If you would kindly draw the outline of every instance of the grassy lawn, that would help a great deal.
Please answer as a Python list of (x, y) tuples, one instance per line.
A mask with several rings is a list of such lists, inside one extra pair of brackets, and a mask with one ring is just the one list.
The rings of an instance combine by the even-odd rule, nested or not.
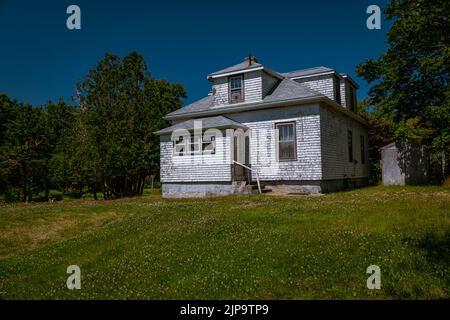
[[(28, 298), (37, 299), (124, 299), (315, 299), (450, 298), (450, 189), (434, 187), (372, 187), (317, 197), (276, 197), (267, 195), (185, 200), (164, 200), (158, 195), (148, 195), (142, 198), (105, 201), (82, 200), (49, 204), (21, 204), (0, 206), (0, 299)], [(74, 264), (80, 266), (82, 275), (81, 290), (66, 289), (66, 267)], [(368, 290), (366, 268), (373, 263), (381, 268), (381, 290)]]

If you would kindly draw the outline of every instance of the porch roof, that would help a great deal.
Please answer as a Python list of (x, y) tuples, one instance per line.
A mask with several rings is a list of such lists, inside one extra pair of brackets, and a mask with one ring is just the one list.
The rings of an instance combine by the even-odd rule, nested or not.
[(175, 124), (167, 128), (155, 132), (156, 135), (160, 135), (169, 134), (176, 130), (182, 130), (182, 129), (190, 131), (194, 130), (194, 121), (201, 121), (201, 125), (202, 129), (213, 129), (211, 128), (222, 129), (228, 128), (237, 129), (243, 129), (245, 130), (249, 128), (241, 123), (232, 120), (226, 117), (220, 115), (218, 116), (201, 118), (195, 119), (191, 119), (181, 122)]

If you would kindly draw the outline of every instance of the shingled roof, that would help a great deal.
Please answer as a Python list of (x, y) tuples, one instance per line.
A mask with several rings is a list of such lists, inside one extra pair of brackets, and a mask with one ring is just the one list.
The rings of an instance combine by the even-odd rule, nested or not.
[(200, 115), (204, 113), (212, 114), (216, 113), (217, 114), (228, 112), (234, 112), (255, 109), (268, 104), (282, 103), (287, 101), (311, 99), (314, 98), (323, 98), (325, 96), (316, 91), (312, 90), (301, 84), (289, 79), (285, 78), (277, 84), (274, 90), (260, 101), (251, 103), (243, 103), (219, 105), (213, 105), (213, 96), (208, 96), (187, 106), (168, 114), (165, 118), (170, 119), (181, 118), (192, 115)]
[(293, 79), (333, 73), (341, 77), (347, 78), (357, 86), (351, 78), (346, 75), (337, 73), (334, 69), (322, 66), (282, 73), (276, 72), (259, 63), (255, 57), (250, 55), (242, 62), (227, 68), (211, 73), (207, 78), (212, 78), (231, 75), (236, 73), (247, 72), (254, 70), (262, 70), (274, 76), (278, 81), (273, 88), (262, 100), (230, 104), (224, 104), (214, 105), (214, 95), (209, 95), (199, 100), (166, 115), (164, 119), (171, 120), (181, 120), (189, 118), (207, 117), (236, 112), (243, 112), (253, 110), (303, 103), (315, 102), (320, 101), (332, 106), (363, 123), (364, 121), (361, 117), (347, 110), (326, 96), (295, 81)]
[(237, 64), (218, 71), (212, 73), (208, 75), (208, 78), (213, 77), (215, 77), (224, 74), (231, 73), (239, 71), (249, 71), (255, 69), (259, 69), (264, 67), (262, 64), (258, 63), (256, 57), (250, 55), (250, 56), (245, 58), (242, 62)]
[(186, 130), (190, 131), (194, 130), (194, 121), (201, 121), (201, 128), (204, 129), (217, 128), (215, 129), (229, 128), (238, 129), (240, 128), (245, 130), (249, 128), (240, 123), (223, 116), (215, 116), (213, 117), (208, 117), (196, 119), (190, 119), (182, 122), (176, 123), (176, 124), (158, 131), (154, 133), (160, 135), (167, 134), (171, 133), (176, 130)]
[(303, 77), (308, 76), (317, 75), (315, 74), (330, 73), (335, 72), (335, 70), (327, 67), (321, 66), (317, 67), (299, 70), (283, 73), (280, 74), (284, 76), (284, 77), (291, 78)]

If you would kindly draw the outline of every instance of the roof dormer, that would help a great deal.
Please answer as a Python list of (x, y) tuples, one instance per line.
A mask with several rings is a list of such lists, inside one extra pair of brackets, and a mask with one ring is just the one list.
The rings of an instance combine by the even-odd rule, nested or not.
[(244, 61), (238, 64), (210, 74), (208, 77), (212, 84), (212, 94), (214, 98), (214, 105), (218, 106), (222, 105), (235, 104), (261, 101), (270, 90), (282, 77), (282, 76), (268, 69), (257, 61), (256, 57), (249, 55)]

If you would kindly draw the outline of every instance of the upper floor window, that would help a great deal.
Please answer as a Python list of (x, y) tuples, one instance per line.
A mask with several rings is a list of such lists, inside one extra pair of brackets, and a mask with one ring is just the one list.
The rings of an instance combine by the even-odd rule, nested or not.
[(356, 101), (355, 92), (354, 88), (350, 85), (349, 84), (349, 89), (348, 91), (349, 95), (348, 99), (350, 110), (354, 111), (355, 113), (356, 109)]
[(296, 136), (295, 123), (293, 122), (291, 123), (282, 123), (276, 124), (276, 129), (278, 129), (278, 160), (296, 160)]
[(235, 76), (237, 77), (232, 77), (229, 79), (230, 97), (230, 103), (242, 102), (244, 100), (243, 93), (243, 77), (241, 76)]
[(335, 101), (339, 104), (341, 104), (340, 84), (340, 82), (339, 78), (335, 77), (333, 79), (334, 89), (334, 93)]

